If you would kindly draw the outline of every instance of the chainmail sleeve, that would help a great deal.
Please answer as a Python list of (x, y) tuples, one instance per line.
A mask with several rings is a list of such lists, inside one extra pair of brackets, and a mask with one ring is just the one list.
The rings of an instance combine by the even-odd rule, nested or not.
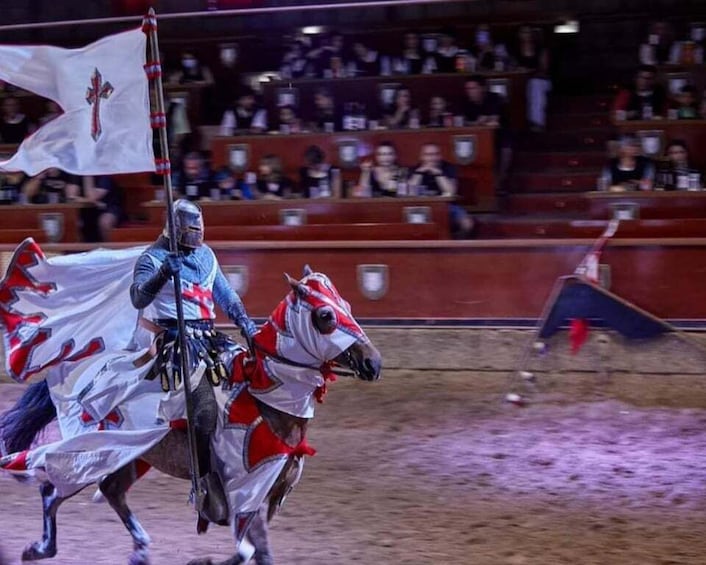
[(159, 292), (169, 279), (160, 268), (156, 267), (153, 261), (148, 254), (143, 253), (136, 262), (133, 274), (133, 282), (130, 288), (130, 295), (133, 306), (138, 309), (146, 308), (156, 297)]

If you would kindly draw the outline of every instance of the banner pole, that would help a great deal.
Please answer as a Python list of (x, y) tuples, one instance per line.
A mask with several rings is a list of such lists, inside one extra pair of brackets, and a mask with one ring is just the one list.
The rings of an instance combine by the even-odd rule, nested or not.
[[(191, 388), (184, 315), (182, 295), (177, 289), (181, 289), (181, 280), (180, 273), (176, 272), (173, 276), (174, 283), (177, 320), (177, 341), (180, 351), (180, 368), (185, 397), (187, 428), (193, 495), (198, 510), (202, 494), (199, 488), (199, 479), (200, 475), (197, 451), (197, 442), (194, 424), (194, 413), (193, 392)], [(161, 158), (158, 162), (158, 172), (162, 173), (166, 199), (170, 252), (178, 253), (177, 236), (173, 210), (173, 190), (170, 172), (169, 149), (166, 126), (166, 116), (161, 71), (157, 70), (154, 74), (154, 85), (156, 113), (161, 122), (157, 128), (159, 139)], [(154, 64), (161, 65), (159, 51), (156, 15), (154, 9), (150, 7), (146, 20), (146, 26), (149, 42), (149, 55), (148, 64)]]

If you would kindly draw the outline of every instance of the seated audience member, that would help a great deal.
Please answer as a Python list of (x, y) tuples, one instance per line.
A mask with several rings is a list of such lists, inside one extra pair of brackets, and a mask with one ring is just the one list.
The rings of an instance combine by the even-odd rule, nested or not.
[(681, 140), (673, 140), (666, 145), (665, 154), (666, 158), (657, 172), (656, 179), (656, 185), (666, 190), (693, 190), (701, 188), (701, 175), (699, 170), (692, 165), (690, 161), (688, 148), (685, 142)]
[(238, 180), (236, 175), (232, 169), (227, 166), (222, 166), (214, 175), (214, 186), (211, 188), (209, 200), (249, 200), (253, 199), (252, 188), (245, 180)]
[(314, 93), (314, 111), (310, 127), (311, 131), (327, 132), (342, 131), (342, 115), (337, 110), (332, 93), (329, 89), (321, 87)]
[(243, 87), (239, 93), (234, 104), (224, 112), (221, 120), (219, 134), (223, 136), (231, 136), (237, 133), (260, 133), (266, 131), (267, 127), (267, 117), (266, 110), (258, 106), (255, 94), (253, 90), (249, 88)]
[(278, 108), (277, 131), (284, 134), (297, 133), (302, 132), (301, 122), (293, 105), (283, 105)]
[(448, 111), (446, 99), (439, 95), (431, 97), (430, 101), (428, 117), (426, 124), (429, 127), (451, 127), (453, 124), (453, 117), (452, 113)]
[(657, 65), (669, 62), (674, 42), (674, 35), (672, 27), (668, 22), (662, 21), (652, 22), (649, 30), (647, 40), (639, 46), (639, 60), (642, 65)]
[(124, 218), (121, 193), (119, 188), (115, 185), (110, 176), (103, 175), (101, 176), (86, 176), (82, 178), (81, 186), (71, 185), (68, 189), (67, 200), (90, 204), (80, 209), (82, 241), (87, 242), (105, 242), (110, 240), (110, 233)]
[(438, 73), (454, 73), (457, 69), (456, 65), (459, 53), (459, 49), (456, 43), (455, 37), (451, 31), (447, 30), (440, 35), (437, 49), (433, 56), (434, 60), (434, 71)]
[(174, 186), (181, 196), (189, 200), (194, 201), (204, 198), (210, 198), (211, 189), (216, 187), (212, 173), (201, 154), (197, 152), (192, 152), (187, 154), (184, 158), (181, 169), (175, 175), (174, 182)]
[(18, 99), (13, 96), (7, 96), (2, 103), (2, 117), (0, 120), (0, 138), (3, 143), (14, 144), (19, 144), (30, 134), (34, 131), (34, 127), (26, 116), (20, 110), (20, 105)]
[(325, 155), (322, 149), (316, 145), (312, 145), (307, 148), (304, 155), (305, 166), (300, 169), (300, 193), (306, 198), (323, 198), (332, 197), (339, 198), (341, 195), (341, 186), (340, 171), (339, 171), (326, 162)]
[(374, 162), (368, 159), (364, 160), (361, 164), (361, 172), (355, 196), (374, 197), (380, 197), (384, 196), (391, 197), (407, 195), (407, 170), (399, 166), (397, 162), (397, 154), (395, 146), (390, 141), (383, 141), (376, 147)]
[(384, 112), (384, 121), (387, 127), (391, 129), (400, 129), (412, 127), (419, 127), (419, 115), (417, 110), (412, 107), (410, 90), (406, 88), (401, 88), (396, 91), (393, 104)]
[(214, 82), (212, 74), (208, 67), (202, 65), (193, 53), (189, 51), (183, 51), (181, 57), (180, 69), (171, 77), (171, 82), (179, 84), (199, 84), (205, 86), (213, 85)]
[[(686, 66), (699, 65), (704, 64), (704, 54), (705, 46), (703, 37), (700, 39), (693, 37), (694, 33), (700, 28), (692, 27), (692, 37), (686, 40), (675, 42), (672, 46), (669, 63)], [(697, 33), (701, 35), (702, 31)]]
[(50, 168), (26, 180), (22, 187), (22, 192), (27, 202), (34, 204), (50, 204), (63, 203), (67, 201), (69, 196), (74, 197), (80, 193), (81, 178), (55, 168)]
[(303, 78), (313, 73), (313, 66), (307, 57), (305, 51), (306, 47), (302, 40), (297, 39), (290, 44), (288, 49), (283, 58), (280, 68), (280, 72), (283, 78), (290, 79)]
[(650, 65), (641, 65), (636, 72), (634, 85), (630, 88), (622, 89), (617, 95), (613, 104), (613, 116), (618, 120), (649, 120), (655, 117), (665, 116), (667, 103), (667, 95), (665, 89), (656, 82), (657, 68)]
[(513, 63), (517, 68), (530, 71), (531, 75), (528, 79), (526, 90), (527, 106), (527, 117), (531, 131), (543, 131), (546, 127), (546, 114), (547, 98), (552, 86), (549, 76), (549, 64), (548, 51), (542, 44), (538, 35), (539, 31), (533, 29), (527, 25), (519, 27), (517, 44), (512, 54)]
[(402, 52), (400, 56), (394, 59), (393, 66), (393, 72), (397, 74), (410, 75), (425, 74), (430, 73), (433, 67), (430, 64), (429, 56), (423, 53), (421, 49), (419, 35), (414, 32), (406, 32), (404, 38), (404, 43)]
[(20, 195), (22, 194), (22, 187), (25, 181), (25, 174), (22, 172), (2, 172), (0, 175), (0, 205), (8, 205), (21, 203)]
[[(457, 179), (454, 167), (442, 159), (440, 147), (433, 143), (427, 143), (422, 146), (420, 154), (420, 164), (413, 170), (409, 182), (409, 193), (423, 196), (434, 196), (455, 197), (457, 193)], [(464, 208), (452, 202), (449, 208), (451, 231), (454, 238), (467, 238), (471, 236), (474, 226), (473, 220)]]
[(256, 197), (261, 199), (274, 200), (291, 198), (293, 190), (292, 181), (283, 174), (282, 164), (280, 158), (272, 154), (264, 156), (260, 161), (258, 168), (258, 174), (256, 182)]
[(377, 52), (369, 48), (362, 42), (358, 41), (353, 44), (353, 57), (350, 63), (351, 75), (357, 77), (380, 76), (380, 59)]
[(617, 149), (617, 156), (609, 160), (599, 180), (599, 190), (608, 190), (616, 192), (652, 189), (655, 175), (655, 167), (650, 159), (641, 155), (641, 146), (639, 140), (631, 135), (624, 135), (619, 139)]
[(485, 77), (481, 75), (473, 75), (466, 80), (465, 87), (466, 97), (464, 111), (464, 117), (467, 124), (474, 125), (498, 126), (495, 137), (495, 150), (497, 157), (497, 174), (495, 180), (499, 190), (504, 187), (512, 158), (512, 141), (507, 122), (505, 102), (501, 96), (488, 90)]
[(474, 60), (475, 69), (480, 72), (495, 71), (504, 71), (508, 65), (509, 58), (506, 47), (502, 44), (495, 44), (492, 38), (490, 29), (488, 25), (484, 24), (478, 26), (475, 33), (473, 43), (470, 50), (470, 54)]
[(317, 70), (317, 75), (321, 78), (338, 78), (345, 76), (344, 69), (344, 53), (345, 45), (344, 36), (340, 33), (336, 32), (324, 37), (323, 41), (316, 54), (315, 66)]
[(681, 120), (692, 119), (699, 119), (700, 117), (699, 109), (696, 97), (696, 89), (690, 85), (685, 85), (680, 88), (678, 93), (675, 98), (676, 106), (676, 118)]
[(218, 46), (218, 59), (211, 70), (214, 81), (214, 87), (202, 96), (202, 105), (208, 106), (205, 115), (209, 123), (217, 123), (237, 98), (241, 88), (240, 77), (242, 73), (242, 66), (240, 58), (240, 46), (236, 43), (223, 43)]

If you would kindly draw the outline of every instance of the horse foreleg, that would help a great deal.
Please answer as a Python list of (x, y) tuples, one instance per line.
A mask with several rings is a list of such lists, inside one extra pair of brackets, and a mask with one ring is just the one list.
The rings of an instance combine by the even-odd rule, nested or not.
[(46, 481), (41, 484), (39, 489), (42, 498), (43, 516), (43, 536), (41, 541), (35, 542), (28, 545), (23, 551), (22, 556), (22, 561), (31, 561), (54, 557), (57, 553), (56, 538), (56, 514), (61, 503), (69, 497), (59, 497), (57, 493), (56, 488), (51, 482)]
[(149, 565), (149, 548), (150, 540), (149, 536), (127, 505), (126, 498), (126, 493), (130, 487), (139, 477), (135, 463), (130, 463), (104, 479), (99, 485), (100, 490), (110, 505), (116, 512), (133, 538), (133, 551), (129, 560), (129, 565)]
[(268, 509), (267, 504), (263, 504), (258, 513), (253, 519), (248, 529), (247, 537), (249, 538), (255, 548), (255, 552), (253, 557), (257, 565), (273, 565), (274, 561), (269, 542), (267, 513)]

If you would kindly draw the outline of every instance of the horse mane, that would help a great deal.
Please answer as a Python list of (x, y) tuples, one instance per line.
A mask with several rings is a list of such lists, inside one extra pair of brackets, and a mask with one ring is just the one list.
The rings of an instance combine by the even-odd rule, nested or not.
[(22, 451), (28, 449), (42, 430), (56, 418), (56, 410), (51, 399), (48, 386), (46, 380), (42, 379), (28, 387), (12, 408), (0, 416), (0, 450), (3, 455)]

